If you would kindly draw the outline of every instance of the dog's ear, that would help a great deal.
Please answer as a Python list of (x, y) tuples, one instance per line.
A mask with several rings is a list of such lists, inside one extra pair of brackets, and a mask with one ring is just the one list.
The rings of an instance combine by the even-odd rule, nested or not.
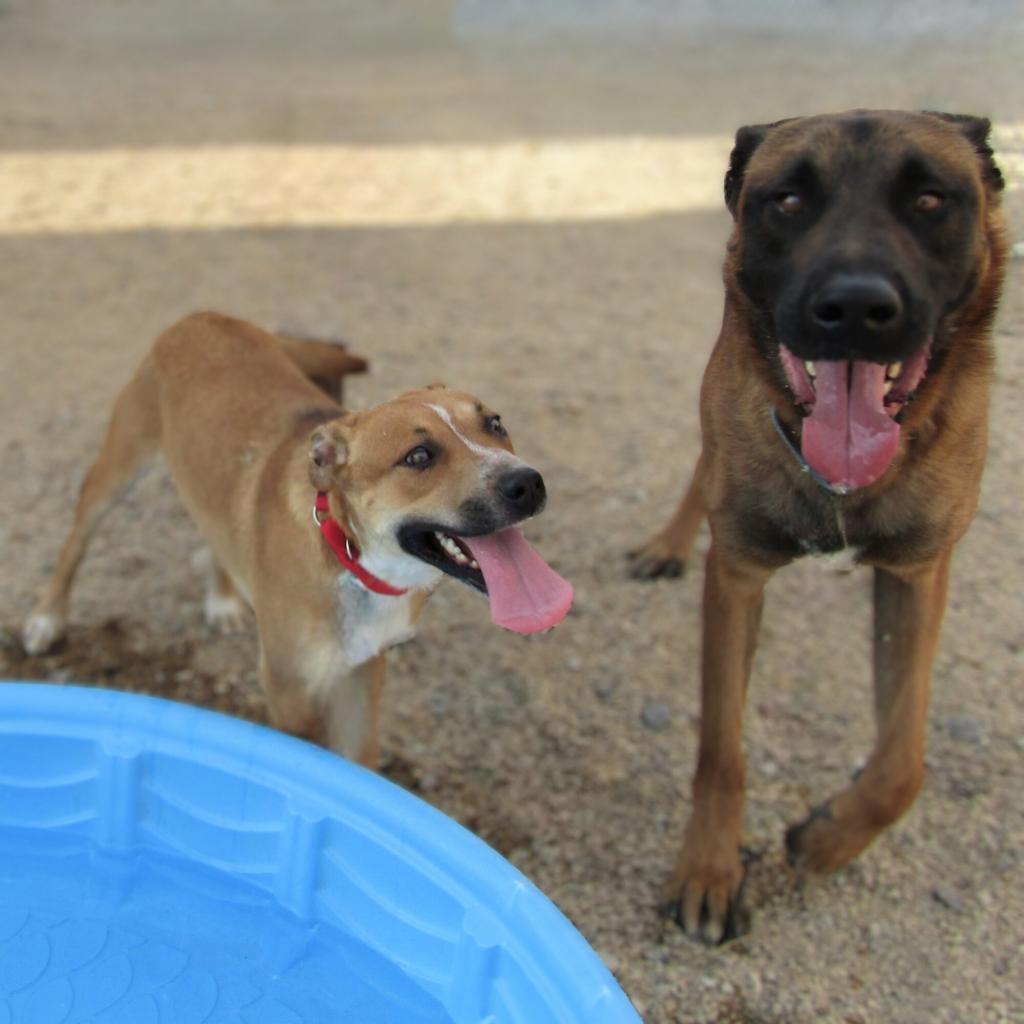
[(937, 111), (927, 111), (929, 113), (958, 128), (971, 144), (978, 156), (984, 182), (992, 190), (998, 192), (1004, 188), (1004, 179), (994, 159), (994, 154), (989, 143), (991, 123), (988, 118), (970, 115), (951, 114)]
[(344, 426), (339, 419), (321, 425), (310, 437), (309, 471), (310, 481), (318, 491), (326, 491), (334, 484), (338, 470), (347, 463), (349, 446)]
[(775, 127), (774, 123), (740, 127), (736, 134), (729, 165), (724, 182), (725, 204), (735, 219), (740, 194), (747, 165), (752, 155), (767, 135)]

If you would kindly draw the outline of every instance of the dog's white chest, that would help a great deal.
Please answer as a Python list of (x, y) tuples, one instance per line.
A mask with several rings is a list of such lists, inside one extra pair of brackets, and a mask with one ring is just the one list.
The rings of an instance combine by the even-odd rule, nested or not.
[(411, 593), (396, 597), (373, 594), (347, 577), (340, 585), (340, 605), (339, 610), (342, 657), (349, 667), (354, 667), (370, 659), (383, 650), (412, 638), (416, 630), (411, 622)]
[(837, 551), (829, 553), (810, 552), (812, 563), (817, 567), (827, 572), (834, 573), (849, 573), (858, 567), (858, 562), (861, 552), (859, 548), (845, 547)]

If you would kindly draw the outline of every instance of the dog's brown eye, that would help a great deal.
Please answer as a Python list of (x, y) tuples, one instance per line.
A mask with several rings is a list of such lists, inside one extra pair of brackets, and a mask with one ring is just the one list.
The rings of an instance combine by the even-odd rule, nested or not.
[(788, 192), (777, 195), (774, 200), (776, 208), (781, 212), (787, 215), (795, 215), (802, 212), (805, 204), (803, 198), (798, 194), (794, 192)]
[(406, 454), (403, 461), (406, 465), (420, 469), (424, 468), (434, 460), (434, 453), (429, 449), (423, 446), (418, 446)]
[(917, 196), (913, 204), (913, 208), (916, 213), (925, 214), (932, 214), (938, 211), (944, 203), (944, 197), (939, 193), (932, 191), (926, 191)]
[(500, 416), (495, 415), (488, 418), (486, 425), (488, 430), (495, 435), (502, 438), (507, 437), (507, 432), (501, 420)]

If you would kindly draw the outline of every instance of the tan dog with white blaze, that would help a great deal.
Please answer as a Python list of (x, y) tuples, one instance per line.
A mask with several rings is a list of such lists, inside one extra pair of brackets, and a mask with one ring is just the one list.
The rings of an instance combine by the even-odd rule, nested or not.
[(243, 598), (255, 611), (259, 630), (260, 668), (273, 724), (322, 743), (372, 768), (377, 763), (377, 721), (386, 647), (409, 638), (427, 594), (446, 573), (488, 594), (494, 622), (521, 633), (541, 631), (561, 621), (572, 603), (572, 588), (535, 553), (513, 525), (540, 512), (546, 497), (542, 476), (517, 457), (499, 417), (472, 396), (434, 385), (362, 412), (344, 412), (308, 379), (345, 373), (344, 359), (362, 362), (331, 345), (275, 337), (247, 323), (217, 314), (195, 314), (162, 334), (116, 403), (102, 451), (84, 479), (72, 529), (49, 587), (25, 625), (22, 641), (31, 654), (48, 650), (64, 633), (71, 585), (92, 529), (146, 460), (159, 453), (165, 457), (183, 502), (213, 551), (205, 610), (211, 625), (229, 623), (244, 614)]

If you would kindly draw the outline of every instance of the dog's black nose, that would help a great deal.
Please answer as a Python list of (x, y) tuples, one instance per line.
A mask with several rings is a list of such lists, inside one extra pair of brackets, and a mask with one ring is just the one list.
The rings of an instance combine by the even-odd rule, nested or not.
[(546, 489), (542, 476), (533, 468), (518, 468), (503, 475), (497, 482), (497, 489), (518, 516), (528, 516), (540, 511), (546, 499)]
[(822, 343), (846, 346), (864, 355), (870, 355), (872, 349), (890, 341), (898, 335), (904, 326), (904, 305), (895, 287), (881, 275), (839, 272), (834, 274), (808, 299), (806, 315), (810, 332)]

